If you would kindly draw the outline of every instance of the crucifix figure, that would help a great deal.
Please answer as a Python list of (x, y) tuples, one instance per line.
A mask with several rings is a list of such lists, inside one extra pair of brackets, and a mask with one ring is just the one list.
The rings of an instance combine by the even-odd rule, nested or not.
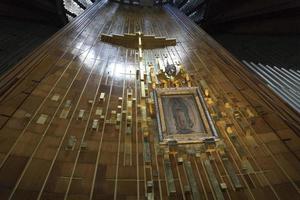
[[(110, 35), (104, 34), (101, 35), (101, 41), (112, 44), (125, 47), (125, 48), (136, 49), (138, 50), (139, 64), (141, 72), (137, 72), (143, 77), (144, 66), (143, 49), (147, 49), (164, 48), (168, 46), (176, 46), (176, 39), (172, 38), (160, 37), (156, 37), (153, 35), (145, 35), (140, 32), (138, 32), (134, 34), (126, 34), (122, 35), (118, 34), (114, 34)], [(180, 67), (178, 70), (174, 64), (169, 64), (163, 71), (161, 71), (156, 75), (161, 84), (165, 87), (170, 87), (174, 86), (178, 87), (185, 84), (191, 87), (190, 79), (187, 73)], [(152, 80), (155, 86), (156, 82), (156, 81)], [(154, 76), (150, 76), (153, 78)], [(143, 80), (143, 78), (140, 79)]]
[(155, 35), (145, 35), (140, 32), (138, 32), (134, 34), (126, 34), (122, 35), (118, 34), (114, 34), (110, 35), (104, 34), (101, 35), (101, 41), (117, 45), (126, 47), (127, 48), (137, 49), (141, 48), (144, 49), (148, 49), (163, 48), (167, 46), (176, 46), (176, 39), (172, 38), (158, 37), (153, 36)]
[(114, 34), (110, 35), (104, 34), (101, 35), (101, 41), (112, 44), (122, 46), (128, 48), (134, 49), (138, 49), (138, 54), (140, 66), (140, 69), (143, 69), (143, 49), (148, 49), (163, 48), (169, 46), (176, 46), (176, 39), (172, 38), (158, 37), (153, 36), (155, 35), (145, 35), (140, 32), (138, 32), (134, 34), (126, 34), (122, 35), (118, 34)]

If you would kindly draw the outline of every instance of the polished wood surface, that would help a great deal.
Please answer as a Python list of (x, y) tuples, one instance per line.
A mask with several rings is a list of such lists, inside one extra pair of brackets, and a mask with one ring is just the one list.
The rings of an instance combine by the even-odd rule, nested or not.
[[(299, 199), (300, 165), (299, 114), (295, 112), (208, 35), (176, 10), (170, 6), (151, 8), (132, 7), (104, 1), (93, 6), (25, 59), (0, 79), (0, 128), (0, 199), (145, 199), (146, 193), (152, 193), (156, 199)], [(211, 96), (215, 103), (208, 105), (218, 127), (221, 141), (213, 149), (204, 144), (171, 147), (168, 152), (158, 144), (155, 118), (148, 120), (150, 157), (145, 153), (144, 138), (141, 127), (143, 101), (141, 95), (141, 82), (135, 74), (139, 67), (137, 50), (130, 49), (101, 42), (100, 38), (101, 34), (114, 34), (135, 33), (139, 31), (159, 37), (176, 38), (178, 45), (164, 48), (144, 51), (145, 64), (155, 61), (156, 55), (162, 58), (166, 55), (173, 61), (180, 61), (191, 77), (193, 86), (201, 86), (200, 80), (205, 80)], [(128, 99), (131, 95), (136, 100), (132, 102), (132, 119), (128, 120), (126, 113)], [(117, 112), (121, 117), (120, 123), (114, 123)], [(130, 135), (126, 127), (129, 120), (131, 124)], [(226, 183), (227, 189), (217, 187), (221, 183)], [(175, 180), (167, 180), (171, 173)]]

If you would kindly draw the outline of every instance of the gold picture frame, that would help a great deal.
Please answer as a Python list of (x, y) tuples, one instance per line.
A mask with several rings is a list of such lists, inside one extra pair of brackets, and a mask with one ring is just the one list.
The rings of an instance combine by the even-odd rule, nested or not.
[(202, 142), (208, 139), (214, 139), (218, 138), (218, 133), (215, 124), (210, 115), (203, 95), (201, 90), (197, 87), (185, 87), (181, 88), (158, 88), (154, 90), (154, 95), (158, 128), (159, 136), (160, 143), (166, 143), (170, 141), (175, 141), (178, 143), (195, 143)]

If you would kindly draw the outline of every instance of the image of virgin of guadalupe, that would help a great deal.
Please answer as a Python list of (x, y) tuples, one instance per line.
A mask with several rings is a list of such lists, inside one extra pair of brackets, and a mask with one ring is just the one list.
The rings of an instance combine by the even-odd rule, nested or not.
[(182, 98), (172, 98), (172, 101), (171, 99), (170, 104), (172, 111), (173, 118), (175, 122), (176, 130), (177, 130), (179, 134), (190, 134), (188, 133), (194, 132), (193, 131), (194, 124), (190, 117), (189, 111), (187, 106), (183, 100)]

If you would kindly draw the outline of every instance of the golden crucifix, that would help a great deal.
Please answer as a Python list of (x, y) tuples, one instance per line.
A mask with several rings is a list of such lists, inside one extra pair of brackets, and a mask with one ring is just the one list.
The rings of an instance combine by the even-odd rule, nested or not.
[[(139, 62), (141, 71), (143, 68), (143, 49), (147, 49), (164, 48), (168, 46), (176, 46), (176, 39), (172, 38), (158, 37), (153, 36), (155, 35), (145, 35), (140, 32), (133, 34), (126, 34), (122, 35), (116, 34), (111, 35), (103, 34), (101, 36), (101, 41), (117, 45), (122, 46), (127, 48), (138, 49)], [(186, 84), (191, 87), (190, 79), (188, 75), (183, 69), (181, 65), (177, 68), (173, 65), (164, 66), (160, 66), (160, 70), (158, 74), (155, 74), (154, 70), (153, 65), (149, 65), (150, 69), (150, 74), (152, 81), (152, 87), (155, 88), (157, 84), (157, 78), (161, 84), (165, 87), (173, 87), (171, 86), (179, 87)], [(175, 74), (171, 75), (164, 70), (171, 67), (175, 67)], [(159, 62), (158, 65), (162, 65)], [(140, 74), (143, 75), (143, 73)]]

